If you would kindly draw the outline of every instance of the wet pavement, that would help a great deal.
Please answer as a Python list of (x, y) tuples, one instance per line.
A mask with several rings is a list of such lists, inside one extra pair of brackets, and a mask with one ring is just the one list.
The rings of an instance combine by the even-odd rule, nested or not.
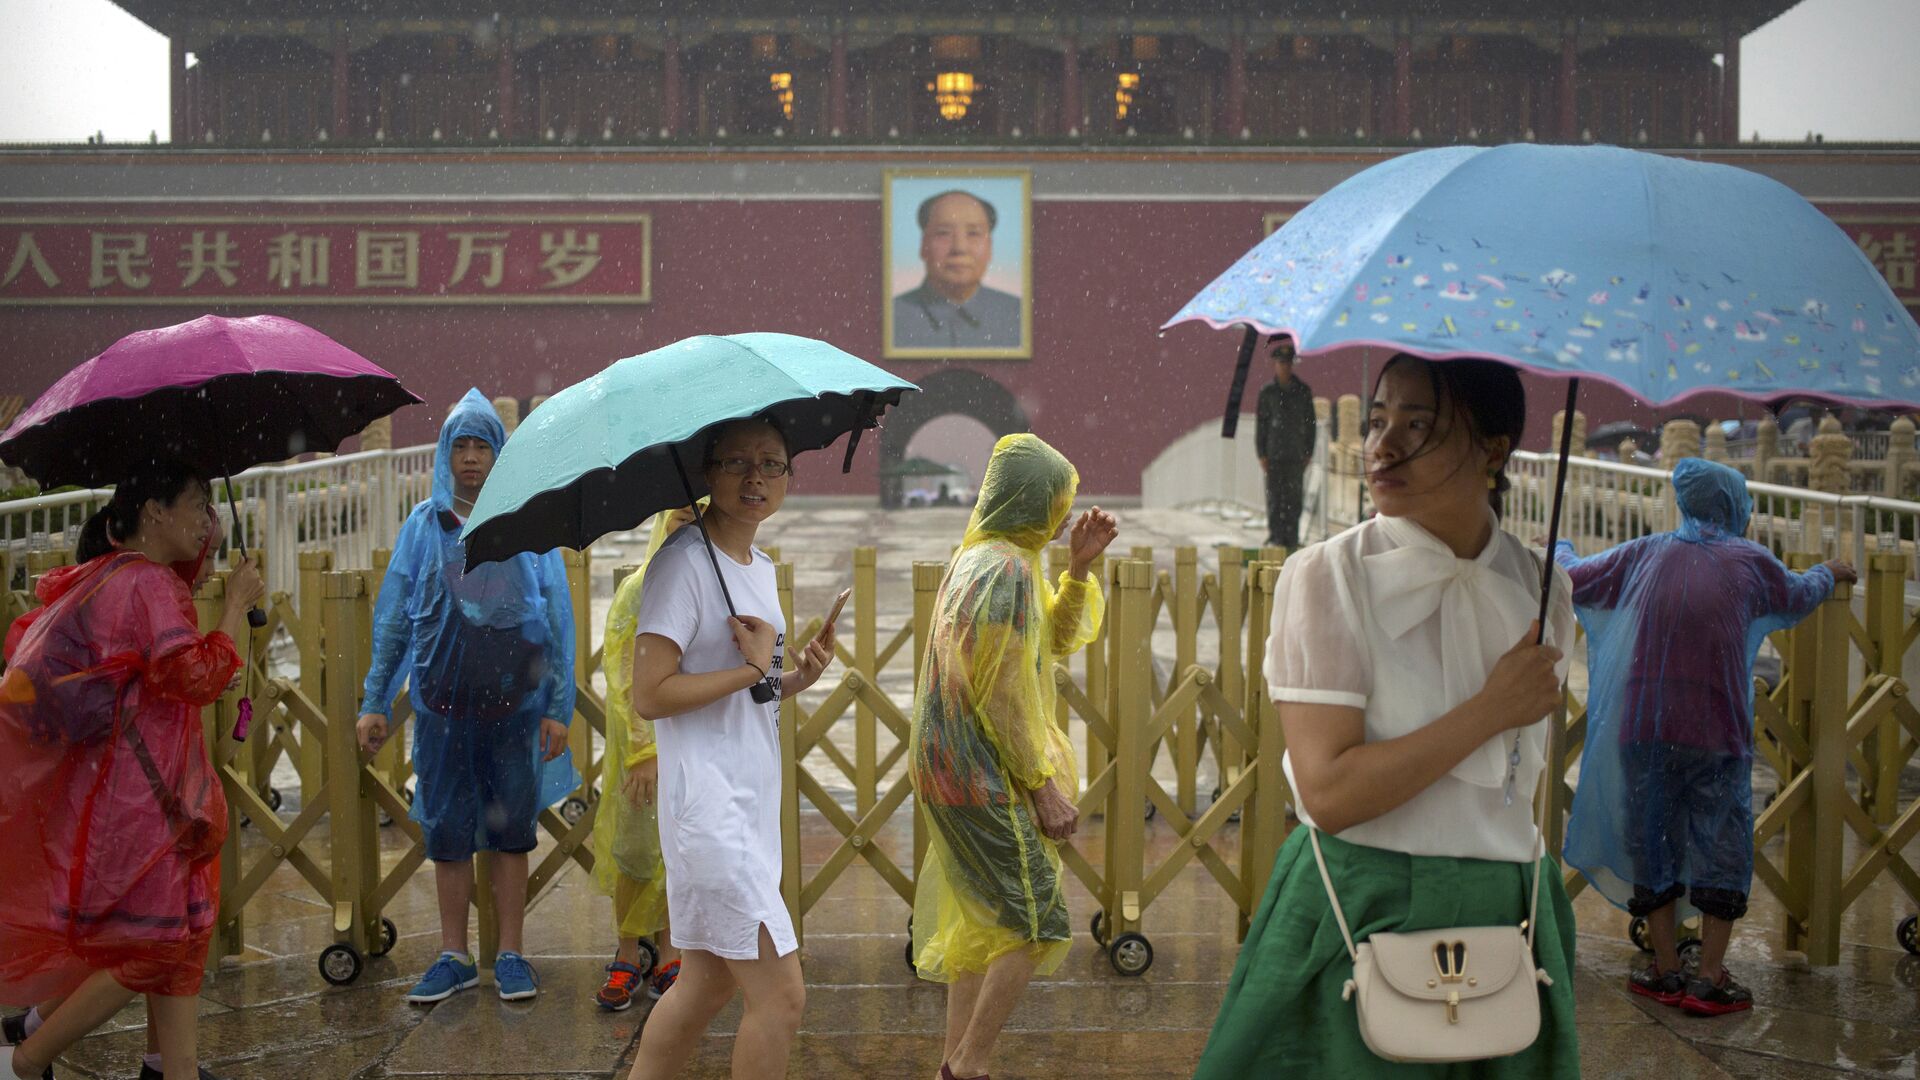
[[(439, 951), (431, 874), (416, 874), (386, 911), (401, 930), (398, 945), (349, 987), (328, 987), (317, 974), (316, 955), (332, 939), (329, 911), (295, 870), (282, 866), (247, 911), (246, 954), (226, 961), (206, 983), (201, 1031), (202, 1057), (218, 1076), (239, 1080), (461, 1076), (566, 1078), (624, 1076), (649, 1006), (609, 1015), (591, 1003), (613, 948), (611, 906), (573, 866), (528, 914), (527, 949), (541, 976), (541, 997), (530, 1003), (502, 1003), (484, 974), (482, 986), (433, 1007), (409, 1006), (402, 995)], [(1575, 987), (1586, 1076), (1598, 1077), (1755, 1077), (1920, 1076), (1920, 961), (1894, 944), (1894, 924), (1914, 907), (1884, 876), (1847, 912), (1840, 965), (1815, 970), (1783, 946), (1779, 905), (1760, 887), (1751, 915), (1737, 927), (1728, 963), (1760, 1002), (1750, 1014), (1700, 1020), (1627, 994), (1624, 979), (1639, 955), (1625, 937), (1626, 917), (1590, 893), (1575, 900), (1580, 932)], [(1143, 915), (1155, 965), (1137, 979), (1118, 976), (1084, 930), (1096, 903), (1076, 879), (1069, 888), (1076, 932), (1074, 951), (1057, 974), (1034, 982), (999, 1043), (996, 1078), (1187, 1076), (1203, 1045), (1235, 960), (1236, 908), (1196, 860), (1187, 867)], [(795, 1077), (930, 1077), (937, 1071), (944, 1023), (944, 989), (917, 981), (904, 963), (908, 907), (873, 869), (857, 863), (843, 872), (802, 923), (809, 1002), (791, 1073)], [(964, 511), (937, 510), (889, 515), (851, 507), (816, 506), (783, 513), (772, 540), (796, 566), (796, 604), (805, 620), (850, 580), (852, 544), (880, 544), (882, 641), (910, 612), (909, 569), (914, 559), (942, 559), (964, 526)], [(1201, 545), (1257, 541), (1238, 521), (1167, 511), (1124, 511), (1122, 545), (1152, 545), (1164, 562), (1175, 542)], [(60, 1076), (133, 1077), (143, 1048), (144, 1010), (137, 1004), (65, 1056)], [(738, 1004), (723, 1012), (685, 1075), (726, 1076)], [(803, 862), (811, 879), (841, 840), (822, 815), (803, 813)], [(642, 551), (638, 538), (613, 539), (596, 548), (596, 622), (602, 617), (612, 568)], [(881, 831), (874, 842), (904, 865), (912, 848), (904, 812)], [(844, 803), (852, 792), (817, 750), (805, 764)], [(1177, 840), (1163, 821), (1148, 828), (1152, 860), (1164, 858)], [(1101, 822), (1094, 819), (1075, 842), (1099, 866)], [(890, 694), (907, 694), (904, 655), (881, 681)], [(282, 818), (297, 814), (301, 799), (285, 769), (276, 778), (288, 795)], [(1237, 860), (1237, 827), (1228, 826), (1217, 845), (1229, 864)], [(399, 857), (399, 836), (386, 828), (387, 862)], [(1163, 754), (1155, 774), (1171, 788), (1171, 768)], [(1213, 787), (1208, 766), (1198, 789)]]

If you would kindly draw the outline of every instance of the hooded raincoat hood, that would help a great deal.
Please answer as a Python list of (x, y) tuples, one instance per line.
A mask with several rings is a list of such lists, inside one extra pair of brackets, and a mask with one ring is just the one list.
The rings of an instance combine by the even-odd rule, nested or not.
[(1744, 536), (1752, 507), (1745, 476), (1725, 465), (1699, 458), (1687, 458), (1680, 461), (1673, 470), (1672, 477), (1678, 507), (1683, 517), (1678, 533), (1682, 539), (1701, 540)]
[(989, 462), (962, 546), (971, 546), (988, 539), (1003, 538), (1025, 550), (1038, 551), (1053, 539), (1071, 511), (1079, 478), (1074, 466), (1051, 446), (1032, 434), (1013, 434), (999, 439)]
[(435, 455), (431, 501), (438, 510), (453, 511), (454, 483), (452, 473), (453, 444), (462, 437), (480, 438), (488, 443), (497, 458), (506, 440), (504, 426), (490, 400), (476, 388), (470, 388), (449, 413), (441, 429)]

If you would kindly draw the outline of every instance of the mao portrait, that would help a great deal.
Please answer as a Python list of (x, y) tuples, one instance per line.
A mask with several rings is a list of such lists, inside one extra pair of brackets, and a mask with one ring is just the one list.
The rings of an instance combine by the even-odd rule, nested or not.
[(1024, 171), (889, 170), (883, 180), (885, 316), (885, 356), (892, 358), (1022, 358), (1031, 357), (1030, 176)]

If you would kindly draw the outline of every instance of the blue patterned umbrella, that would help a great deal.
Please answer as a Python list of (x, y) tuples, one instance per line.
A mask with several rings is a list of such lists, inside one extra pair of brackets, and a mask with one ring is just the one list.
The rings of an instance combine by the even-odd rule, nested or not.
[(1376, 165), (1335, 187), (1251, 250), (1191, 300), (1167, 325), (1193, 320), (1293, 336), (1301, 354), (1366, 344), (1437, 358), (1472, 356), (1502, 359), (1543, 374), (1603, 379), (1658, 407), (1706, 392), (1732, 393), (1768, 403), (1803, 396), (1884, 409), (1920, 406), (1920, 328), (1856, 244), (1824, 214), (1786, 186), (1748, 170), (1617, 148), (1522, 145), (1453, 147), (1406, 154)]
[[(1290, 333), (1302, 354), (1366, 344), (1433, 358), (1485, 357), (1569, 380), (1548, 546), (1558, 537), (1572, 422), (1580, 378), (1601, 378), (1658, 407), (1708, 392), (1731, 393), (1769, 403), (1805, 396), (1878, 408), (1920, 409), (1920, 328), (1860, 249), (1830, 219), (1786, 186), (1747, 170), (1616, 148), (1520, 145), (1455, 147), (1409, 153), (1367, 169), (1329, 191), (1244, 255), (1169, 321), (1245, 327), (1222, 434), (1232, 437), (1258, 333)], [(1539, 618), (1545, 626), (1551, 573), (1544, 569)]]

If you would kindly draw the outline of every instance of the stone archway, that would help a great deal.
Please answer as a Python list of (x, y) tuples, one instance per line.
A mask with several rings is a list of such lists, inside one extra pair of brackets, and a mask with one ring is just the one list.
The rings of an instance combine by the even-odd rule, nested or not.
[(916, 432), (928, 422), (952, 414), (966, 415), (984, 424), (997, 438), (1008, 434), (1030, 432), (1031, 424), (1011, 391), (993, 378), (968, 369), (948, 368), (916, 380), (922, 392), (905, 395), (898, 407), (889, 411), (881, 431), (880, 459), (883, 473), (881, 481), (881, 506), (890, 509), (902, 506), (904, 485), (899, 478), (884, 475), (888, 467), (901, 463)]

